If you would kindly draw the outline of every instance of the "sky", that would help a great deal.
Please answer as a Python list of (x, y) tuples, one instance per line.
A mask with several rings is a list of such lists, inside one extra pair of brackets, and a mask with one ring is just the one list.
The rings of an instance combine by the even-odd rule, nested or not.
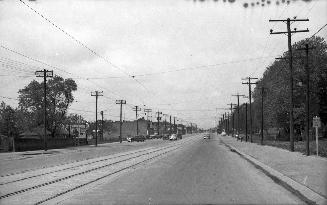
[[(0, 0), (0, 100), (17, 108), (18, 90), (23, 88), (33, 80), (42, 81), (35, 76), (35, 71), (43, 69), (53, 70), (54, 74), (67, 78), (73, 78), (77, 83), (78, 89), (74, 94), (75, 100), (69, 108), (69, 113), (76, 113), (91, 121), (95, 121), (95, 98), (90, 94), (96, 90), (104, 92), (98, 101), (98, 111), (104, 110), (104, 120), (119, 120), (120, 107), (114, 102), (123, 98), (128, 103), (122, 107), (124, 120), (135, 120), (135, 113), (132, 109), (134, 105), (152, 109), (152, 117), (158, 111), (175, 117), (184, 124), (191, 122), (202, 128), (209, 128), (216, 125), (228, 103), (237, 103), (237, 98), (232, 96), (238, 93), (248, 95), (248, 87), (242, 84), (242, 79), (249, 76), (261, 78), (266, 68), (279, 56), (287, 50), (287, 35), (269, 35), (270, 29), (277, 31), (286, 31), (286, 24), (281, 22), (273, 23), (268, 19), (283, 19), (296, 17), (300, 19), (308, 18), (310, 22), (295, 22), (290, 26), (299, 30), (309, 28), (309, 33), (297, 33), (292, 36), (292, 43), (311, 36), (327, 23), (327, 0), (314, 0), (310, 1), (296, 0), (287, 1), (281, 0), (254, 0), (201, 0), (55, 0), (38, 0), (34, 1), (20, 0)], [(326, 27), (316, 35), (327, 37)], [(247, 99), (240, 98), (240, 103), (244, 103)], [(145, 116), (142, 110), (140, 117)]]

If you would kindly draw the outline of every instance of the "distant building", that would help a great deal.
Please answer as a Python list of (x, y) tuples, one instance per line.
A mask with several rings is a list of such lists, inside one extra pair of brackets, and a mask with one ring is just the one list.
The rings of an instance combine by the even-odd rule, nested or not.
[[(151, 135), (157, 133), (157, 122), (151, 122), (144, 119), (139, 119), (138, 121), (138, 125), (139, 135)], [(125, 138), (129, 136), (135, 136), (137, 133), (137, 121), (135, 120), (133, 121), (123, 121), (122, 126), (122, 138)], [(120, 132), (120, 121), (114, 121), (116, 122), (111, 122), (112, 124), (111, 129), (104, 132), (104, 139), (106, 140), (115, 138), (119, 138)], [(160, 122), (159, 126), (160, 126), (159, 134), (163, 134), (165, 130), (164, 122)], [(169, 127), (169, 123), (166, 123), (166, 129), (167, 127), (166, 133), (168, 133)]]

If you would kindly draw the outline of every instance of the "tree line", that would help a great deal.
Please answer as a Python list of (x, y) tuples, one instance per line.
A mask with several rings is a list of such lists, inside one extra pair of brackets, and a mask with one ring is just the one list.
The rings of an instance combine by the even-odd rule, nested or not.
[[(44, 83), (33, 80), (26, 86), (18, 91), (18, 107), (14, 108), (2, 102), (0, 105), (0, 132), (2, 135), (14, 137), (18, 136), (19, 134), (32, 128), (38, 127), (44, 124), (43, 118), (44, 100)], [(59, 130), (63, 128), (64, 125), (71, 124), (75, 124), (80, 121), (84, 121), (80, 116), (73, 114), (68, 115), (67, 111), (69, 107), (74, 101), (73, 92), (77, 90), (77, 84), (72, 78), (65, 79), (59, 76), (54, 76), (53, 78), (49, 79), (46, 85), (47, 89), (46, 101), (47, 107), (47, 128), (51, 133), (53, 138)]]
[[(293, 87), (294, 93), (294, 125), (295, 133), (299, 135), (304, 130), (305, 124), (306, 75), (305, 66), (305, 51), (297, 49), (304, 48), (306, 43), (315, 48), (309, 51), (309, 66), (310, 78), (309, 82), (310, 88), (310, 115), (311, 124), (313, 116), (319, 116), (322, 122), (324, 138), (326, 137), (327, 111), (327, 45), (325, 39), (321, 37), (312, 37), (312, 38), (299, 41), (292, 45), (293, 57), (293, 75), (294, 83)], [(278, 128), (288, 137), (289, 130), (290, 84), (290, 72), (288, 59), (289, 57), (289, 51), (282, 53), (282, 59), (277, 59), (270, 65), (266, 69), (261, 79), (257, 81), (258, 83), (253, 92), (253, 102), (252, 107), (253, 125), (254, 131), (259, 132), (261, 128), (261, 102), (262, 96), (261, 87), (265, 88), (263, 93), (264, 115), (264, 130), (271, 128)], [(244, 133), (245, 129), (245, 105), (240, 106), (240, 128)], [(237, 112), (234, 110), (235, 120), (235, 126), (237, 123)]]

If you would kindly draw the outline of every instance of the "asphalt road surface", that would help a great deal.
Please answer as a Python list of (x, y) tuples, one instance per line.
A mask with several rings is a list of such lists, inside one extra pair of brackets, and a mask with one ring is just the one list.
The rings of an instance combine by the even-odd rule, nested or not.
[(238, 155), (230, 150), (220, 143), (219, 138), (204, 139), (201, 136), (192, 143), (157, 160), (142, 165), (92, 189), (86, 190), (60, 202), (63, 204), (301, 204), (304, 203), (291, 193), (276, 183)]

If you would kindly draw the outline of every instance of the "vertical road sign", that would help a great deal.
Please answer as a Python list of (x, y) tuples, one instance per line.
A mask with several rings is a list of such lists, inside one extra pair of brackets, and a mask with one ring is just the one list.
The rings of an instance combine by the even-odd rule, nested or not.
[(316, 115), (313, 119), (313, 127), (315, 127), (316, 133), (316, 153), (318, 157), (318, 152), (319, 154), (318, 149), (318, 128), (321, 127), (321, 122), (319, 117), (317, 116)]

